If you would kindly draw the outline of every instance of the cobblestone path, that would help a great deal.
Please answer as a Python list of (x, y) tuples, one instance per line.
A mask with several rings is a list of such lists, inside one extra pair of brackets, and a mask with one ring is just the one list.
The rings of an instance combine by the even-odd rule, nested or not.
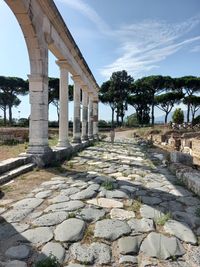
[(27, 197), (17, 202), (1, 201), (0, 206), (1, 221), (0, 226), (0, 266), (13, 267), (35, 266), (32, 263), (42, 259), (45, 255), (54, 254), (63, 266), (77, 267), (82, 266), (140, 266), (187, 267), (200, 266), (200, 249), (198, 245), (200, 232), (200, 200), (182, 186), (177, 180), (158, 159), (159, 155), (154, 154), (148, 157), (145, 152), (145, 147), (141, 146), (132, 140), (125, 139), (112, 145), (105, 142), (100, 143), (95, 146), (88, 148), (66, 163), (68, 171), (43, 183), (31, 192), (27, 192)]

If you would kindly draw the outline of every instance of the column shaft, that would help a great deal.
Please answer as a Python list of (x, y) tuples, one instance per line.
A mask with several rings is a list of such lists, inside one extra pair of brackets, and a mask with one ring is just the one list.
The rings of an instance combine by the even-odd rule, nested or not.
[(60, 76), (59, 95), (60, 106), (59, 119), (59, 136), (58, 145), (56, 146), (63, 147), (67, 147), (69, 146), (68, 135), (68, 71), (64, 68), (61, 65), (60, 68)]
[(93, 134), (95, 139), (98, 139), (98, 103), (99, 102), (95, 101), (93, 103)]
[(88, 123), (88, 94), (86, 90), (85, 90), (83, 91), (82, 92), (82, 140), (88, 140), (88, 133), (87, 129)]
[(74, 112), (73, 129), (73, 143), (81, 143), (80, 130), (80, 86), (79, 84), (75, 79), (74, 84), (74, 90), (73, 94), (74, 98)]
[(89, 96), (89, 111), (88, 126), (88, 135), (89, 139), (93, 139), (93, 98), (91, 94)]

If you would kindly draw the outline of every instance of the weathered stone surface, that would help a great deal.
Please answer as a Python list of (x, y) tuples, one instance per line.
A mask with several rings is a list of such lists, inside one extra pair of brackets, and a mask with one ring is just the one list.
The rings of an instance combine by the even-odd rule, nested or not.
[(143, 218), (156, 219), (164, 215), (165, 214), (161, 211), (161, 207), (160, 210), (146, 205), (142, 205), (142, 207), (140, 209), (140, 213)]
[(85, 208), (83, 209), (82, 209), (78, 215), (84, 220), (89, 222), (93, 221), (97, 221), (105, 215), (105, 211), (103, 209), (91, 208)]
[(40, 199), (44, 199), (50, 196), (52, 192), (51, 190), (45, 190), (47, 191), (43, 191), (36, 194), (35, 197)]
[(187, 266), (185, 267), (192, 266), (196, 266), (194, 267), (200, 266), (200, 246), (196, 247), (191, 247), (187, 254), (185, 254), (185, 258)]
[(94, 199), (88, 200), (87, 202), (88, 204), (92, 204), (100, 207), (107, 208), (121, 208), (123, 207), (123, 203), (122, 202), (111, 199), (103, 198), (96, 198)]
[(137, 257), (133, 256), (127, 256), (129, 255), (120, 257), (119, 262), (121, 264), (129, 263), (130, 265), (130, 263), (134, 265), (133, 266), (137, 265), (138, 261), (137, 262)]
[(113, 208), (110, 213), (111, 218), (114, 219), (124, 220), (128, 219), (133, 218), (135, 217), (135, 213), (132, 211), (122, 210), (124, 209)]
[(42, 254), (48, 257), (48, 256), (53, 255), (58, 259), (59, 263), (62, 263), (64, 259), (65, 254), (65, 250), (61, 244), (53, 242), (50, 242), (48, 243), (43, 247), (41, 253), (42, 251)]
[(119, 253), (124, 255), (129, 254), (129, 255), (133, 254), (137, 254), (139, 251), (140, 245), (142, 241), (143, 238), (141, 236), (137, 236), (133, 237), (129, 236), (127, 237), (123, 237), (118, 240)]
[(54, 211), (73, 211), (84, 207), (86, 205), (81, 201), (77, 200), (73, 200), (73, 201), (64, 202), (56, 204), (53, 204), (46, 208), (45, 211), (45, 212)]
[(61, 194), (66, 196), (70, 196), (70, 195), (78, 193), (78, 192), (81, 190), (75, 187), (71, 187), (63, 190), (61, 190)]
[(10, 210), (1, 215), (6, 221), (11, 223), (12, 222), (19, 222), (21, 221), (31, 213), (32, 209), (16, 209), (18, 210), (12, 209), (14, 210)]
[(178, 239), (174, 237), (167, 237), (161, 234), (160, 234), (153, 232), (148, 235), (142, 243), (140, 249), (140, 251), (151, 257), (155, 257), (159, 259), (167, 259), (172, 257), (184, 255), (185, 251), (183, 247)]
[(95, 184), (90, 185), (87, 189), (86, 187), (86, 189), (81, 191), (81, 192), (76, 193), (75, 195), (71, 195), (70, 198), (73, 199), (77, 200), (88, 199), (93, 197), (97, 195), (98, 190), (100, 186), (101, 185)]
[(20, 239), (31, 242), (32, 243), (37, 246), (39, 246), (47, 242), (53, 238), (53, 234), (50, 228), (46, 227), (39, 227), (37, 228), (31, 229), (24, 232), (20, 234), (22, 237), (21, 239), (19, 236), (19, 240)]
[(14, 223), (12, 224), (8, 223), (4, 223), (0, 225), (0, 240), (8, 239), (12, 236), (18, 233), (20, 233), (28, 229), (29, 227), (30, 226), (26, 224)]
[(50, 226), (55, 225), (60, 223), (68, 218), (68, 213), (63, 211), (59, 211), (61, 212), (56, 212), (43, 215), (39, 217), (32, 222), (33, 225), (40, 226)]
[(129, 198), (128, 194), (123, 191), (119, 190), (113, 190), (111, 191), (107, 190), (103, 190), (100, 194), (100, 196), (108, 198), (112, 198), (110, 199), (114, 198), (125, 199)]
[(108, 240), (115, 240), (123, 235), (129, 234), (131, 231), (131, 230), (127, 223), (123, 221), (118, 220), (104, 219), (106, 220), (99, 221), (95, 224), (95, 228), (94, 235), (96, 237), (104, 238)]
[(20, 210), (25, 209), (33, 209), (40, 205), (43, 201), (42, 199), (32, 198), (26, 198), (28, 199), (24, 199), (17, 202), (13, 204), (12, 203), (13, 208)]
[(83, 244), (82, 246), (80, 243), (76, 243), (70, 246), (70, 252), (74, 260), (75, 259), (79, 261), (79, 262), (83, 262), (87, 264), (92, 264), (94, 261), (94, 256), (92, 252), (88, 246)]
[(162, 201), (162, 199), (155, 197), (142, 196), (141, 198), (143, 203), (151, 206), (154, 205), (160, 204)]
[(85, 223), (82, 220), (74, 218), (72, 218), (63, 222), (59, 225), (56, 228), (54, 232), (55, 236), (55, 240), (63, 242), (64, 241), (68, 241), (72, 242), (81, 240), (84, 234), (84, 231), (86, 227)]
[(10, 261), (3, 266), (7, 267), (27, 267), (27, 264), (25, 262), (17, 260), (13, 260), (15, 261)]
[(131, 227), (132, 233), (133, 234), (143, 233), (148, 232), (155, 230), (155, 229), (154, 225), (153, 220), (144, 218), (140, 219), (131, 219), (128, 221), (128, 225)]
[(18, 246), (12, 247), (7, 250), (6, 250), (5, 254), (7, 258), (19, 260), (22, 259), (26, 259), (28, 256), (30, 252), (30, 248), (28, 246), (24, 245), (20, 245)]
[(188, 243), (195, 244), (196, 244), (197, 240), (194, 234), (188, 225), (185, 224), (174, 220), (168, 220), (165, 224), (164, 226), (164, 230), (168, 233), (172, 235), (174, 235), (183, 241)]
[(70, 200), (70, 198), (69, 197), (62, 194), (61, 194), (57, 196), (48, 200), (49, 202), (50, 203), (54, 203), (52, 204), (57, 203), (66, 202)]
[(111, 250), (109, 246), (105, 244), (97, 242), (98, 243), (93, 243), (89, 246), (85, 244), (76, 243), (71, 246), (70, 249), (71, 254), (74, 259), (79, 261), (80, 262), (84, 262), (88, 264), (91, 264), (95, 262), (97, 264), (106, 264), (110, 263), (111, 259)]

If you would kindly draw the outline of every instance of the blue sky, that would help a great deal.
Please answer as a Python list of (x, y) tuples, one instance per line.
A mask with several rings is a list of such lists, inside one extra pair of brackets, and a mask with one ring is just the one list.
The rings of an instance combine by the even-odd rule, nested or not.
[[(173, 77), (188, 75), (200, 76), (200, 0), (170, 0), (166, 1), (160, 0), (68, 0), (54, 0), (57, 6), (94, 75), (100, 86), (104, 80), (109, 78), (112, 72), (124, 69), (136, 79), (145, 76), (158, 74), (165, 75), (169, 75)], [(0, 25), (1, 29), (0, 42), (0, 75), (15, 76), (26, 78), (30, 71), (27, 51), (24, 39), (20, 28), (13, 14), (2, 0), (0, 0)], [(29, 113), (28, 97), (23, 98), (21, 105), (14, 112), (15, 118), (19, 116), (18, 109), (21, 117), (27, 117)], [(59, 71), (54, 56), (49, 54), (49, 76), (59, 77)], [(111, 112), (108, 107), (100, 104), (100, 118), (108, 120)], [(56, 119), (56, 114), (55, 110), (52, 106), (50, 109), (50, 119)], [(69, 117), (72, 118), (72, 103), (70, 107)], [(131, 107), (127, 114), (134, 112)]]

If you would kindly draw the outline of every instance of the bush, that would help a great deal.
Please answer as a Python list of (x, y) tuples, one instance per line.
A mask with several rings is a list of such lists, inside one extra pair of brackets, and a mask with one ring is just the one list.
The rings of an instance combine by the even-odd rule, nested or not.
[(35, 264), (35, 267), (60, 267), (60, 265), (57, 259), (54, 255), (51, 254), (51, 255), (44, 259), (40, 261)]
[(29, 125), (29, 119), (25, 118), (20, 118), (17, 123), (17, 126), (22, 127), (28, 127)]
[(138, 124), (137, 114), (135, 113), (131, 115), (126, 117), (125, 121), (125, 125), (129, 127), (137, 126)]
[(200, 124), (200, 115), (199, 115), (192, 120), (192, 124), (193, 126), (197, 124)]
[(184, 114), (182, 110), (180, 109), (182, 108), (177, 108), (174, 112), (172, 116), (172, 119), (174, 123), (181, 124), (184, 122)]
[(98, 123), (98, 127), (101, 128), (105, 128), (109, 127), (108, 123), (104, 120), (99, 120)]

